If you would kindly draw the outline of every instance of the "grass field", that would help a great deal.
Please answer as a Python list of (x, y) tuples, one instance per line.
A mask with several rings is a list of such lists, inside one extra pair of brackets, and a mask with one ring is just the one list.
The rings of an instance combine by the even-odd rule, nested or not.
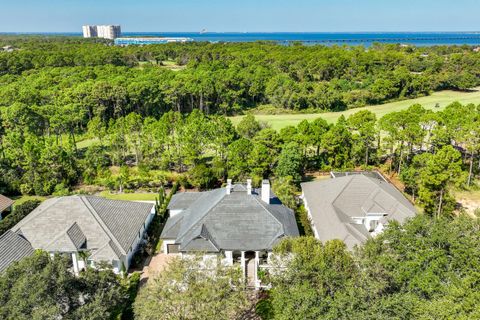
[(39, 196), (35, 196), (23, 195), (25, 196), (14, 197), (11, 199), (15, 201), (14, 206), (22, 204), (30, 200), (39, 200), (43, 202), (44, 201), (48, 198), (47, 197)]
[[(390, 112), (403, 110), (414, 104), (420, 104), (426, 108), (438, 111), (443, 109), (449, 104), (456, 101), (466, 104), (471, 103), (480, 104), (480, 88), (476, 88), (474, 92), (468, 92), (446, 91), (436, 92), (429, 96), (389, 103), (386, 104), (353, 109), (341, 112), (334, 112), (310, 114), (295, 114), (273, 115), (254, 115), (259, 120), (267, 123), (274, 129), (279, 130), (290, 125), (296, 125), (303, 120), (312, 121), (320, 117), (331, 123), (335, 122), (342, 114), (347, 117), (352, 114), (365, 109), (370, 110), (376, 114), (378, 118)], [(81, 149), (86, 148), (99, 140), (98, 139), (81, 139), (77, 143), (77, 148)], [(235, 126), (242, 120), (243, 116), (229, 117)], [(437, 102), (441, 107), (435, 108)]]
[[(361, 110), (369, 110), (375, 113), (379, 118), (390, 112), (403, 110), (414, 104), (420, 104), (426, 108), (438, 111), (443, 109), (449, 104), (453, 102), (458, 101), (464, 104), (472, 103), (476, 104), (480, 104), (480, 88), (476, 88), (473, 92), (461, 92), (446, 90), (447, 91), (436, 92), (429, 96), (406, 100), (388, 103), (386, 104), (353, 109), (341, 112), (332, 112), (317, 114), (296, 114), (274, 115), (255, 115), (257, 120), (268, 123), (274, 129), (278, 130), (291, 125), (295, 126), (303, 120), (312, 121), (320, 117), (331, 123), (336, 122), (338, 118), (342, 115), (346, 117)], [(235, 126), (242, 120), (243, 116), (230, 117)], [(438, 102), (440, 108), (434, 108)]]

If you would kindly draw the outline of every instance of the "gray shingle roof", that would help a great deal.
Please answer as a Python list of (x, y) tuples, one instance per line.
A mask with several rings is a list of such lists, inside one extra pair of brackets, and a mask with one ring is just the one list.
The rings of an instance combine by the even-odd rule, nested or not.
[(202, 225), (193, 232), (190, 233), (191, 239), (187, 239), (181, 244), (180, 249), (184, 251), (196, 251), (215, 252), (219, 252), (220, 250), (218, 245), (213, 238), (207, 228), (203, 223)]
[(1, 213), (8, 208), (13, 205), (14, 201), (0, 194), (0, 213)]
[(69, 252), (81, 249), (90, 251), (93, 257), (103, 257), (107, 262), (126, 256), (131, 246), (137, 237), (153, 207), (154, 204), (113, 200), (87, 196), (70, 196), (46, 200), (37, 208), (14, 227), (12, 231), (21, 232), (31, 244), (33, 248), (59, 252)]
[(30, 244), (25, 238), (18, 234), (10, 230), (0, 236), (0, 272), (2, 272), (12, 263), (20, 260), (33, 254), (34, 250)]
[(248, 195), (245, 187), (241, 185), (235, 185), (231, 194), (227, 196), (225, 188), (199, 193), (198, 198), (184, 211), (168, 220), (161, 237), (165, 239), (174, 239), (180, 246), (180, 251), (205, 251), (216, 252), (220, 250), (259, 250), (270, 249), (282, 236), (299, 236), (293, 211), (283, 206), (277, 201), (272, 204), (263, 203), (258, 194)]
[(171, 199), (167, 208), (170, 210), (182, 210), (186, 209), (202, 195), (201, 193), (197, 192), (179, 192), (181, 193), (176, 193)]
[(311, 182), (302, 184), (304, 199), (312, 216), (313, 224), (321, 241), (336, 239), (343, 240), (349, 248), (364, 242), (371, 235), (364, 226), (353, 223), (353, 217), (364, 217), (369, 213), (380, 213), (387, 214), (386, 219), (402, 222), (416, 214), (416, 208), (393, 186), (384, 180), (362, 174), (363, 175), (350, 175), (323, 181)]
[(86, 241), (86, 237), (85, 236), (76, 222), (67, 230), (67, 234), (77, 249), (79, 249), (84, 245)]
[(52, 241), (45, 249), (47, 251), (72, 252), (77, 252), (80, 248), (86, 244), (86, 238), (77, 223), (75, 221), (64, 233), (60, 233), (57, 237), (55, 237)]
[(112, 200), (96, 197), (84, 197), (85, 200), (89, 202), (97, 214), (103, 221), (112, 234), (118, 242), (123, 250), (127, 252), (135, 240), (138, 236), (138, 233), (142, 226), (144, 224), (154, 205), (149, 203), (145, 203), (126, 201)]

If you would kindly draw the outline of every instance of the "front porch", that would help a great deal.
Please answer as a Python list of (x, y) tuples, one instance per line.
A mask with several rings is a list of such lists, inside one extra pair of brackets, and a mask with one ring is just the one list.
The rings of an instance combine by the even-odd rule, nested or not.
[(243, 275), (246, 281), (249, 288), (253, 288), (257, 290), (261, 288), (262, 286), (261, 280), (259, 278), (259, 270), (263, 267), (268, 266), (269, 252), (264, 250), (260, 251), (225, 251), (225, 259), (228, 265), (240, 265)]

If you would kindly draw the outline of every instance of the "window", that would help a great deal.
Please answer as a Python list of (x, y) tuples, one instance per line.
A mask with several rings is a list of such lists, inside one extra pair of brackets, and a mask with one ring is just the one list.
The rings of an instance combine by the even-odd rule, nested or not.
[(167, 244), (167, 253), (169, 253), (170, 255), (170, 253), (174, 254), (175, 253), (179, 253), (179, 245), (177, 244)]

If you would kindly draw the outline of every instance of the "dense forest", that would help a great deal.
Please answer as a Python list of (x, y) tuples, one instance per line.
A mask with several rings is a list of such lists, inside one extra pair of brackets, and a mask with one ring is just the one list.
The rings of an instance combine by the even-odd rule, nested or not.
[[(156, 188), (177, 181), (184, 187), (208, 188), (220, 185), (227, 177), (240, 181), (252, 176), (256, 182), (268, 177), (288, 178), (289, 184), (296, 185), (307, 171), (380, 167), (401, 177), (410, 193), (432, 212), (452, 211), (454, 203), (447, 189), (454, 185), (471, 185), (479, 169), (478, 162), (480, 109), (473, 105), (452, 104), (442, 111), (434, 112), (415, 105), (407, 110), (388, 114), (380, 119), (368, 111), (361, 111), (332, 125), (321, 119), (276, 131), (248, 116), (235, 128), (225, 114), (245, 111), (260, 104), (270, 103), (279, 108), (333, 110), (419, 95), (446, 88), (466, 89), (480, 84), (480, 55), (467, 47), (442, 47), (420, 48), (391, 45), (376, 45), (367, 49), (362, 47), (284, 46), (271, 43), (212, 44), (205, 43), (175, 44), (139, 47), (114, 47), (107, 41), (87, 41), (73, 38), (5, 37), (0, 40), (1, 45), (9, 44), (15, 50), (0, 53), (0, 192), (10, 194), (62, 195), (73, 191), (84, 192), (79, 186), (91, 185), (122, 191)], [(433, 181), (428, 179), (446, 169), (453, 174)], [(164, 63), (172, 60), (185, 68), (170, 70)]]
[[(270, 104), (277, 108), (297, 110), (338, 110), (427, 94), (432, 91), (446, 89), (465, 90), (480, 84), (480, 55), (468, 47), (439, 47), (419, 48), (397, 45), (376, 45), (367, 49), (363, 47), (335, 47), (295, 45), (285, 46), (272, 43), (229, 43), (221, 44), (199, 43), (120, 47), (115, 47), (105, 41), (88, 41), (72, 38), (25, 38), (5, 37), (0, 39), (0, 46), (9, 44), (18, 50), (0, 54), (0, 70), (2, 91), (0, 105), (8, 105), (14, 102), (43, 107), (74, 105), (79, 109), (79, 125), (84, 124), (96, 114), (107, 120), (133, 112), (146, 116), (158, 116), (169, 110), (188, 112), (198, 108), (206, 113), (234, 114), (259, 105)], [(167, 62), (174, 62), (183, 68), (174, 71), (169, 69)]]
[[(351, 252), (338, 240), (322, 243), (309, 236), (284, 240), (274, 251), (292, 257), (279, 274), (264, 274), (273, 287), (263, 293), (255, 311), (264, 319), (478, 319), (479, 220), (462, 214), (452, 190), (477, 188), (480, 169), (480, 105), (453, 103), (443, 109), (429, 110), (419, 105), (378, 117), (369, 110), (361, 110), (332, 124), (321, 118), (321, 111), (343, 109), (429, 94), (433, 90), (449, 89), (464, 90), (480, 85), (480, 54), (467, 47), (438, 47), (420, 48), (390, 45), (364, 47), (284, 46), (271, 43), (216, 44), (196, 43), (121, 48), (106, 41), (56, 37), (1, 37), (0, 46), (12, 46), (11, 52), (0, 52), (0, 193), (10, 195), (61, 195), (108, 190), (119, 192), (158, 191), (170, 186), (203, 189), (221, 186), (228, 177), (239, 182), (251, 177), (257, 186), (263, 178), (272, 178), (274, 191), (285, 205), (295, 209), (302, 235), (312, 235), (305, 212), (297, 200), (299, 182), (309, 179), (309, 174), (334, 170), (376, 169), (400, 180), (409, 196), (425, 212), (401, 225), (391, 222), (384, 233)], [(219, 268), (215, 281), (180, 259), (141, 293), (132, 308), (140, 276), (122, 280), (107, 270), (88, 270), (76, 279), (66, 269), (66, 261), (39, 253), (9, 268), (0, 279), (0, 317), (104, 319), (134, 313), (138, 319), (155, 319), (160, 315), (174, 319), (225, 319), (246, 311), (248, 297), (240, 284), (232, 290), (227, 286), (240, 278), (236, 271)], [(281, 109), (319, 111), (319, 118), (277, 131), (256, 119), (248, 110), (264, 105)], [(15, 208), (14, 213), (2, 221), (1, 230), (6, 230), (39, 204), (33, 200)], [(189, 286), (173, 291), (171, 279), (187, 279)], [(236, 127), (226, 115), (248, 113)]]

